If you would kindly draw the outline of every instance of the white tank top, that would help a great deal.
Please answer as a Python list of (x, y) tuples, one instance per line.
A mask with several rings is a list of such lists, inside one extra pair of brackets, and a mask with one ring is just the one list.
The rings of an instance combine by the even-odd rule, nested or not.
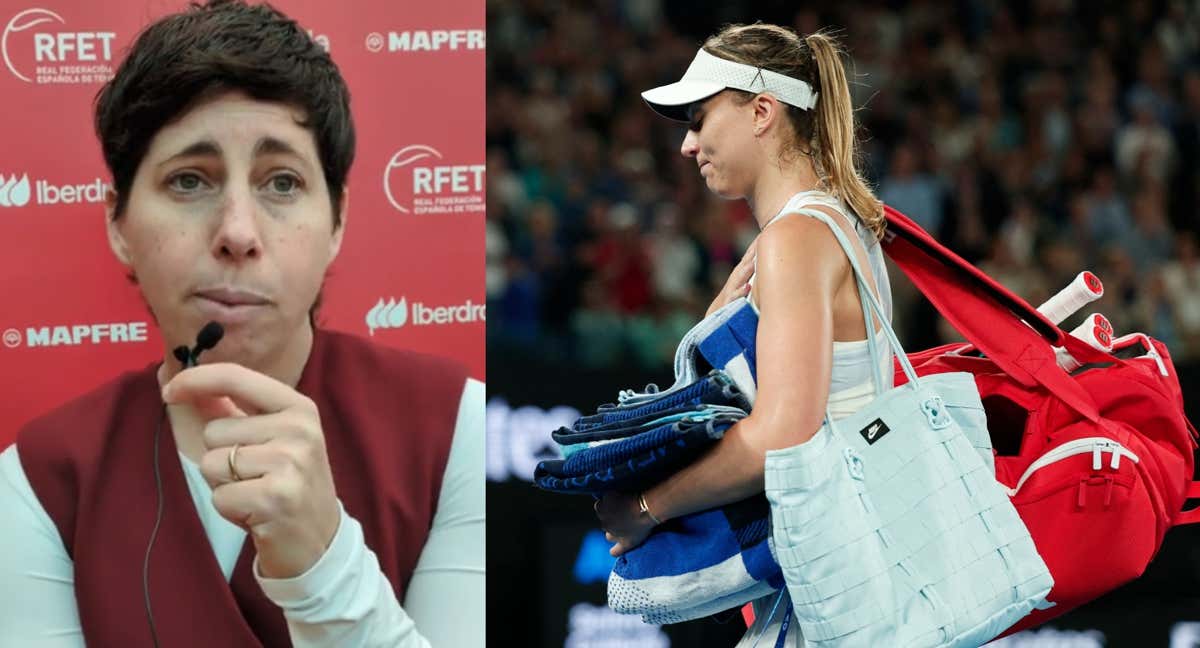
[[(881, 329), (875, 332), (877, 357), (871, 359), (867, 340), (845, 341), (833, 341), (830, 393), (828, 404), (830, 414), (837, 420), (855, 412), (874, 398), (874, 366), (881, 364), (884, 368), (885, 390), (892, 388), (892, 349)], [(849, 222), (863, 247), (875, 282), (876, 293), (890, 323), (892, 312), (892, 298), (888, 276), (882, 250), (873, 233), (853, 213), (844, 202), (823, 191), (814, 190), (796, 193), (764, 227), (764, 229), (783, 216), (807, 217), (797, 211), (814, 205), (830, 208)], [(753, 290), (748, 300), (754, 305)], [(752, 274), (749, 284), (753, 287), (755, 278)], [(864, 321), (871, 320), (864, 314)]]
[[(848, 416), (868, 404), (874, 397), (874, 372), (867, 339), (847, 342), (834, 341), (828, 411), (835, 420)], [(796, 211), (811, 206), (828, 207), (848, 220), (865, 250), (885, 317), (890, 323), (892, 314), (892, 296), (882, 250), (874, 235), (848, 207), (844, 202), (821, 190), (796, 193), (764, 227), (785, 216), (808, 217)], [(774, 647), (781, 632), (789, 600), (786, 590), (782, 590), (782, 597), (779, 592), (752, 602), (756, 620), (735, 648)], [(880, 330), (875, 332), (877, 355), (875, 362), (884, 363), (885, 391), (893, 386), (892, 351), (885, 334)], [(805, 642), (793, 613), (782, 645), (786, 648), (803, 648)], [(872, 321), (865, 312), (864, 321)], [(749, 282), (753, 287), (754, 276)]]

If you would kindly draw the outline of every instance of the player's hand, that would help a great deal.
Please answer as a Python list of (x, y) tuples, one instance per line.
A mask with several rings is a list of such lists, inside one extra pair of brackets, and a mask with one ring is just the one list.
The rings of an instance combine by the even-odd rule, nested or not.
[(642, 513), (636, 495), (617, 493), (608, 493), (596, 502), (595, 509), (606, 538), (610, 542), (616, 543), (610, 550), (611, 555), (618, 556), (640, 545), (650, 533), (656, 525), (646, 514)]
[(724, 286), (710, 305), (706, 313), (706, 317), (717, 310), (738, 298), (748, 296), (751, 289), (749, 282), (754, 273), (757, 237), (751, 243), (740, 261), (732, 270)]
[[(213, 505), (223, 517), (247, 531), (256, 546), (261, 575), (268, 578), (291, 578), (306, 572), (324, 553), (332, 541), (340, 521), (340, 510), (333, 482), (317, 406), (307, 397), (273, 378), (233, 363), (214, 363), (180, 371), (162, 390), (165, 403), (191, 403), (207, 422), (202, 435), (208, 450), (199, 463), (202, 473), (213, 488)], [(236, 458), (237, 480), (231, 471), (230, 454), (238, 443)]]

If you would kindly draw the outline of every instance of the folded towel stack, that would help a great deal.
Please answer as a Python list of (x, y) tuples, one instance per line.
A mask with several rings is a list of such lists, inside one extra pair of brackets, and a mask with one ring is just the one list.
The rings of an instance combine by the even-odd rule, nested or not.
[[(685, 336), (676, 352), (676, 384), (662, 392), (651, 386), (644, 392), (622, 391), (617, 404), (603, 405), (596, 412), (552, 433), (554, 440), (562, 446), (565, 459), (540, 462), (535, 473), (536, 484), (545, 490), (598, 496), (608, 492), (641, 492), (664, 480), (699, 457), (750, 411), (756, 394), (754, 344), (758, 315), (746, 300), (740, 299), (710, 315)], [(608, 583), (609, 604), (617, 613), (640, 614), (647, 623), (672, 623), (705, 617), (768, 595), (784, 586), (783, 574), (769, 547), (769, 505), (763, 493), (737, 503), (671, 520), (655, 529), (642, 544), (618, 558)], [(703, 363), (713, 367), (707, 375), (699, 376)]]

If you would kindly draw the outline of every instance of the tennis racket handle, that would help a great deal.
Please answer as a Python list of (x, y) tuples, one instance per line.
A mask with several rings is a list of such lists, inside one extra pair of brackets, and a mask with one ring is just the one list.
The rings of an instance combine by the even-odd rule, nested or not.
[(1089, 323), (1100, 328), (1105, 331), (1111, 336), (1114, 334), (1114, 329), (1107, 317), (1100, 313), (1091, 313), (1085, 318), (1084, 323), (1087, 324)]
[(1083, 340), (1095, 348), (1108, 352), (1112, 350), (1112, 343), (1111, 326), (1106, 319), (1101, 316), (1099, 322), (1095, 316), (1090, 316), (1075, 329), (1071, 331), (1071, 335)]
[[(1090, 317), (1070, 334), (1084, 341), (1094, 348), (1108, 353), (1112, 350), (1113, 341), (1110, 333), (1092, 322), (1092, 318)], [(1064, 347), (1054, 347), (1057, 364), (1068, 373), (1080, 367), (1081, 363), (1072, 356)]]
[(1089, 271), (1083, 271), (1078, 274), (1073, 281), (1041, 305), (1036, 309), (1052, 323), (1057, 325), (1087, 304), (1103, 296), (1103, 286), (1098, 277)]

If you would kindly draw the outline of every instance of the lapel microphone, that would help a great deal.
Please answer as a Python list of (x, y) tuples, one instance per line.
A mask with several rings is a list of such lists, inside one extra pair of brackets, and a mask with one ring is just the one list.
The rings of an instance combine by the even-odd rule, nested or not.
[(180, 345), (173, 350), (174, 357), (179, 360), (185, 369), (197, 366), (199, 354), (214, 347), (222, 339), (224, 330), (221, 324), (215, 321), (210, 321), (199, 331), (194, 348), (190, 349), (185, 345)]
[[(164, 503), (163, 490), (159, 460), (159, 441), (162, 425), (167, 416), (166, 407), (164, 403), (163, 411), (155, 430), (153, 463), (157, 495), (157, 515), (148, 543), (143, 566), (143, 588), (144, 600), (151, 637), (155, 647), (160, 646), (152, 610), (149, 589), (149, 566), (151, 551), (162, 521)], [(209, 321), (198, 333), (194, 347), (190, 349), (184, 344), (173, 349), (173, 356), (182, 364), (184, 369), (196, 366), (201, 353), (214, 347), (222, 339), (224, 330), (221, 324), (215, 321)]]

